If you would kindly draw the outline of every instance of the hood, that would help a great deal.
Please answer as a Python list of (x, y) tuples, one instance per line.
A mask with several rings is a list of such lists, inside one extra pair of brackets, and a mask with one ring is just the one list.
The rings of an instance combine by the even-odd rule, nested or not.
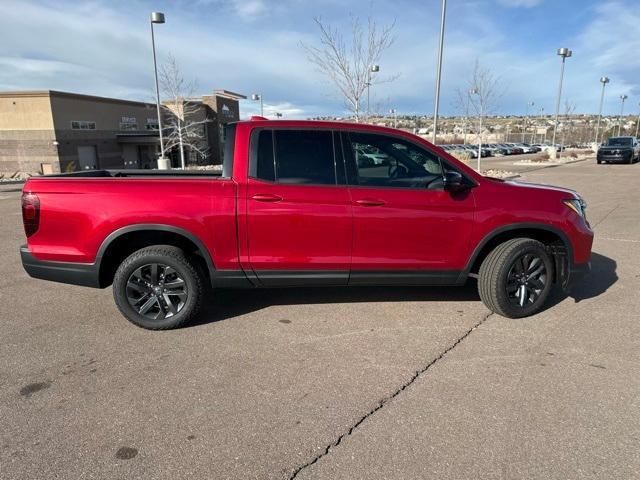
[(505, 183), (518, 188), (523, 188), (541, 190), (562, 193), (574, 198), (581, 198), (579, 194), (575, 191), (570, 189), (556, 186), (541, 184), (530, 183), (514, 181), (506, 181)]
[(619, 151), (627, 150), (631, 150), (633, 147), (630, 145), (624, 145), (622, 146), (602, 146), (598, 149), (600, 150), (607, 151), (612, 151), (621, 150)]

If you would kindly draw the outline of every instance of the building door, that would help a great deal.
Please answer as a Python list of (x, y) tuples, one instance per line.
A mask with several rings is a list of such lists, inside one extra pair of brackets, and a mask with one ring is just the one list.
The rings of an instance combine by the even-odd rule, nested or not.
[(91, 145), (87, 146), (78, 146), (77, 149), (78, 153), (79, 163), (80, 170), (94, 170), (98, 168), (97, 149), (95, 145)]
[(129, 169), (135, 169), (139, 168), (139, 149), (137, 145), (129, 144), (123, 144), (122, 148), (124, 163), (124, 168)]

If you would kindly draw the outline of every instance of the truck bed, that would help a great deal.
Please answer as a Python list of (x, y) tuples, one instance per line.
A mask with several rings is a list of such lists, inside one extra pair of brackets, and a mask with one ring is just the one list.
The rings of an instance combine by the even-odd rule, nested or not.
[(66, 173), (45, 175), (41, 177), (34, 178), (75, 178), (79, 177), (88, 178), (103, 178), (142, 177), (205, 177), (209, 176), (218, 177), (222, 176), (222, 171), (204, 170), (161, 170), (139, 169), (132, 169), (110, 170), (102, 169), (104, 170), (88, 170)]

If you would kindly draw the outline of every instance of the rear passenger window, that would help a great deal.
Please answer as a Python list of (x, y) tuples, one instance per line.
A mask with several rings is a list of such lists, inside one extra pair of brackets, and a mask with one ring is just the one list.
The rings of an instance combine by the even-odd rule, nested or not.
[(273, 132), (270, 130), (261, 130), (259, 134), (257, 150), (257, 160), (256, 177), (264, 180), (273, 181), (275, 180), (275, 169), (273, 143)]
[(327, 131), (274, 130), (276, 169), (276, 181), (280, 183), (297, 184), (321, 184), (334, 185), (336, 181), (332, 133)]

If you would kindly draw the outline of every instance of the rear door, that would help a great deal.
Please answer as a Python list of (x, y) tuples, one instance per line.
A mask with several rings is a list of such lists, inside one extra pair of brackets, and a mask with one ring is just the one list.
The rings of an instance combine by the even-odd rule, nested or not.
[[(353, 204), (354, 226), (351, 284), (380, 283), (424, 284), (435, 283), (455, 283), (468, 258), (469, 240), (473, 225), (475, 205), (472, 188), (456, 194), (443, 190), (443, 169), (455, 169), (429, 150), (399, 137), (377, 134), (351, 132), (343, 134), (345, 159)], [(375, 163), (369, 160), (376, 157)]]
[(247, 220), (249, 261), (257, 277), (266, 286), (281, 286), (315, 283), (343, 285), (348, 281), (352, 236), (352, 211), (348, 189), (345, 184), (343, 164), (338, 164), (333, 132), (329, 130), (281, 129), (257, 129), (252, 132), (247, 197)]

